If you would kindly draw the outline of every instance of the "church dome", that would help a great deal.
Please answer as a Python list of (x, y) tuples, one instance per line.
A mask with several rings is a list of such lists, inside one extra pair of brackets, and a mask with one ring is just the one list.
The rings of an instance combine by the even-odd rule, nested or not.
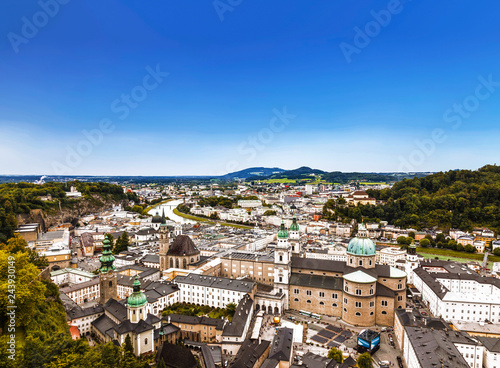
[(372, 256), (376, 254), (376, 248), (374, 242), (370, 239), (364, 236), (366, 229), (363, 224), (361, 224), (358, 232), (364, 235), (358, 235), (354, 238), (350, 240), (347, 249), (347, 253), (354, 255), (365, 256)]
[(293, 217), (293, 221), (289, 229), (291, 231), (299, 231), (299, 226), (296, 221), (296, 219), (297, 218)]
[(127, 305), (134, 308), (144, 306), (147, 302), (147, 298), (145, 294), (140, 290), (141, 286), (138, 276), (136, 276), (134, 281), (133, 284), (133, 292), (127, 299)]
[(277, 237), (280, 239), (284, 239), (288, 238), (288, 232), (286, 228), (285, 227), (284, 223), (282, 221), (281, 227), (280, 225), (280, 230), (278, 232)]

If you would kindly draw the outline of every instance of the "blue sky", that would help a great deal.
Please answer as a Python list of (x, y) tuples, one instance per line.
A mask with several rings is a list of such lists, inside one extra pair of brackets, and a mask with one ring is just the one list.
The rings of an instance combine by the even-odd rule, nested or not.
[(463, 1), (319, 1), (204, 0), (162, 1), (7, 0), (0, 18), (0, 174), (179, 175), (214, 175), (256, 166), (278, 166), (289, 170), (304, 165), (331, 171), (431, 171), (476, 167), (497, 162), (500, 113), (500, 3), (493, 1)]

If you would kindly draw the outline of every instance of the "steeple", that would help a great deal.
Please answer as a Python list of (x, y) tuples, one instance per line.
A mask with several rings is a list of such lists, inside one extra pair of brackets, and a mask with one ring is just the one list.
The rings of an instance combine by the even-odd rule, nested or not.
[(166, 219), (164, 211), (164, 207), (162, 210), (161, 223), (161, 225), (166, 225)]
[(110, 272), (108, 271), (113, 271), (116, 269), (113, 263), (115, 259), (115, 258), (112, 253), (111, 248), (111, 241), (110, 241), (108, 236), (106, 235), (104, 240), (103, 241), (103, 247), (102, 254), (99, 260), (101, 262), (100, 273), (104, 274)]
[(133, 292), (127, 299), (127, 307), (129, 320), (133, 323), (137, 323), (146, 316), (146, 312), (143, 307), (147, 304), (147, 298), (145, 294), (141, 290), (141, 284), (139, 279), (136, 274), (133, 284)]
[(297, 223), (296, 218), (297, 217), (293, 216), (292, 224), (291, 224), (290, 229), (291, 233), (293, 231), (299, 231), (299, 225)]

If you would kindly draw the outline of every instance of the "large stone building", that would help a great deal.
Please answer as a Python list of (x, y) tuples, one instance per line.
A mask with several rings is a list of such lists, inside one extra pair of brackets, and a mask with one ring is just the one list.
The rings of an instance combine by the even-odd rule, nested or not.
[(271, 290), (258, 287), (255, 297), (255, 310), (264, 310), (270, 313), (282, 313), (284, 309), (305, 310), (310, 312), (340, 317), (348, 323), (359, 326), (392, 325), (394, 321), (394, 308), (406, 308), (406, 273), (392, 266), (376, 264), (376, 251), (374, 242), (367, 237), (364, 225), (360, 226), (359, 235), (351, 240), (348, 245), (346, 261), (338, 261), (304, 258), (294, 256), (290, 244), (298, 245), (298, 225), (293, 222), (289, 233), (283, 223), (278, 233), (273, 257), (242, 254), (234, 253), (230, 256), (222, 259), (222, 275), (232, 278), (245, 277), (261, 284), (268, 284)]

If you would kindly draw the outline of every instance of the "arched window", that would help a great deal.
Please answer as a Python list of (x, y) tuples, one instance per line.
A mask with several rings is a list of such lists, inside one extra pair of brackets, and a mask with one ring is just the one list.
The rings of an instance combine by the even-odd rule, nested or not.
[(374, 294), (374, 290), (375, 289), (371, 288), (369, 294), (372, 295)]
[(194, 258), (191, 258), (191, 263), (194, 263)]
[(183, 269), (186, 269), (187, 267), (187, 261), (185, 257), (183, 260)]
[(363, 265), (363, 261), (361, 260), (359, 260), (359, 266), (362, 266)]
[(382, 311), (381, 314), (387, 314), (387, 312), (386, 311)]
[(310, 304), (311, 302), (311, 300), (307, 300), (307, 303)]
[(179, 268), (179, 260), (180, 259), (176, 258), (176, 268)]
[(300, 300), (297, 298), (295, 298), (294, 301), (297, 302)]
[(403, 288), (403, 285), (402, 284), (398, 284), (397, 288), (399, 289), (399, 290)]
[(372, 263), (372, 260), (369, 260), (369, 264), (371, 267)]
[(361, 313), (360, 312), (356, 312), (355, 315), (357, 316), (361, 316)]
[(173, 268), (174, 266), (174, 262), (172, 257), (170, 260), (170, 268)]
[(109, 287), (112, 287), (113, 283), (112, 281), (109, 281)]
[(148, 343), (148, 338), (145, 338), (144, 343), (146, 346)]
[(337, 307), (338, 306), (337, 303), (333, 303), (332, 306), (333, 307)]
[(374, 314), (373, 310), (371, 313), (370, 311), (370, 315), (373, 315)]
[(324, 305), (324, 302), (321, 301), (319, 304), (320, 305)]

